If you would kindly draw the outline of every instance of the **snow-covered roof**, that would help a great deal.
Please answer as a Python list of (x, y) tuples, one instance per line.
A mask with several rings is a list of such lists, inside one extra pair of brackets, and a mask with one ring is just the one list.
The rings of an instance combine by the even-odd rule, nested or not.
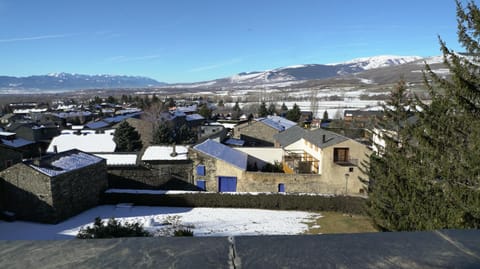
[(99, 129), (107, 127), (111, 124), (103, 121), (97, 121), (95, 122), (91, 122), (85, 125), (87, 128), (92, 129)]
[(110, 130), (100, 134), (92, 133), (88, 133), (82, 130), (81, 134), (62, 134), (59, 136), (53, 138), (46, 152), (54, 152), (54, 146), (56, 146), (58, 152), (62, 152), (67, 151), (73, 149), (78, 149), (85, 152), (106, 153), (115, 151), (116, 144), (113, 140), (114, 136), (113, 137), (114, 130)]
[(231, 148), (215, 141), (208, 139), (202, 143), (195, 146), (194, 149), (205, 154), (217, 159), (224, 161), (233, 165), (243, 170), (246, 170), (247, 166), (248, 155), (247, 154)]
[(1, 143), (1, 144), (14, 148), (19, 148), (28, 145), (33, 144), (36, 142), (20, 138), (17, 138), (13, 139), (0, 139)]
[(107, 165), (108, 166), (131, 166), (136, 165), (137, 155), (138, 154), (97, 154), (99, 153), (95, 154), (94, 155), (101, 158), (106, 159)]
[(189, 121), (200, 120), (204, 120), (205, 118), (199, 114), (193, 114), (189, 115), (186, 115), (186, 120)]
[(227, 139), (224, 143), (225, 144), (235, 146), (243, 146), (245, 143), (245, 141), (240, 139), (231, 138)]
[(294, 122), (279, 116), (268, 116), (267, 118), (259, 119), (259, 121), (279, 131), (283, 131), (296, 125), (298, 124)]
[(41, 160), (40, 165), (35, 165), (34, 163), (30, 163), (29, 166), (36, 170), (41, 172), (49, 176), (55, 176), (75, 170), (95, 164), (101, 162), (103, 159), (99, 157), (86, 153), (76, 150), (71, 151), (62, 153), (47, 157)]
[(185, 160), (189, 160), (187, 155), (188, 151), (188, 146), (180, 146), (176, 145), (175, 148), (176, 155), (172, 157), (173, 150), (173, 146), (149, 146), (145, 151), (141, 159), (143, 161), (167, 161), (175, 160), (173, 161)]

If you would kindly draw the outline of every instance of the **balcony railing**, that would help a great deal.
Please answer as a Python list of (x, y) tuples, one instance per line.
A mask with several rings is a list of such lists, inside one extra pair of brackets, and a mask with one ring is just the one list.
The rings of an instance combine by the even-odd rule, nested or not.
[(334, 163), (341, 166), (358, 166), (358, 159), (342, 159), (338, 160), (334, 160)]

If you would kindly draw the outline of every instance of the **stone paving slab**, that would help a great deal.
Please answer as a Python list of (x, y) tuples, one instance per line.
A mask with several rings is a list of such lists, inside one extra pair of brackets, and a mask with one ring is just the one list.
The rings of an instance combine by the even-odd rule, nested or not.
[(244, 268), (480, 268), (480, 230), (463, 230), (461, 231), (408, 232), (388, 233), (352, 234), (305, 236), (294, 236), (235, 237), (236, 264)]
[(229, 243), (227, 238), (212, 238), (179, 237), (171, 238), (164, 237), (160, 238), (134, 238), (112, 239), (78, 240), (38, 241), (0, 241), (0, 268), (132, 268), (229, 268)]
[(480, 268), (480, 230), (447, 230), (443, 231), (351, 234), (298, 236), (250, 236), (229, 238), (225, 237), (171, 237), (82, 240), (77, 239), (52, 241), (0, 241), (0, 268), (214, 268), (386, 268)]

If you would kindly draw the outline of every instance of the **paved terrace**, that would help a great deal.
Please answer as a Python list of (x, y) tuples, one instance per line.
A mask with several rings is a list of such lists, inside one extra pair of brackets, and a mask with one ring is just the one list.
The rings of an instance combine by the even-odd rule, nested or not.
[(0, 268), (480, 268), (480, 230), (444, 230), (446, 231), (326, 235), (312, 236), (280, 236), (224, 237), (125, 238), (119, 239), (44, 241), (0, 241)]

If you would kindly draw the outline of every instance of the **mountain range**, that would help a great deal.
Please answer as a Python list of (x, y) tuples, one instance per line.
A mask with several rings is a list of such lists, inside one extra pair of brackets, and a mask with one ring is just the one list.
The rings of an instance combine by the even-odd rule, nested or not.
[(139, 88), (165, 85), (165, 83), (159, 82), (153, 79), (145, 77), (137, 76), (107, 75), (90, 75), (63, 73), (53, 73), (46, 75), (39, 75), (24, 77), (0, 76), (0, 89), (13, 91), (16, 90), (48, 90), (53, 91), (85, 89), (100, 89), (123, 88)]
[(137, 76), (99, 75), (87, 75), (63, 73), (55, 73), (44, 75), (21, 77), (0, 76), (0, 90), (14, 92), (29, 90), (46, 90), (55, 91), (85, 89), (146, 88), (151, 87), (180, 88), (193, 89), (197, 88), (254, 87), (262, 86), (267, 87), (286, 87), (311, 81), (329, 79), (357, 81), (364, 84), (385, 83), (392, 81), (398, 81), (400, 75), (416, 80), (421, 78), (421, 72), (426, 61), (442, 72), (441, 57), (424, 58), (416, 56), (402, 56), (384, 55), (372, 57), (360, 58), (341, 63), (325, 64), (306, 64), (284, 67), (266, 71), (244, 72), (229, 77), (208, 81), (193, 83), (172, 84), (168, 85), (150, 78)]

